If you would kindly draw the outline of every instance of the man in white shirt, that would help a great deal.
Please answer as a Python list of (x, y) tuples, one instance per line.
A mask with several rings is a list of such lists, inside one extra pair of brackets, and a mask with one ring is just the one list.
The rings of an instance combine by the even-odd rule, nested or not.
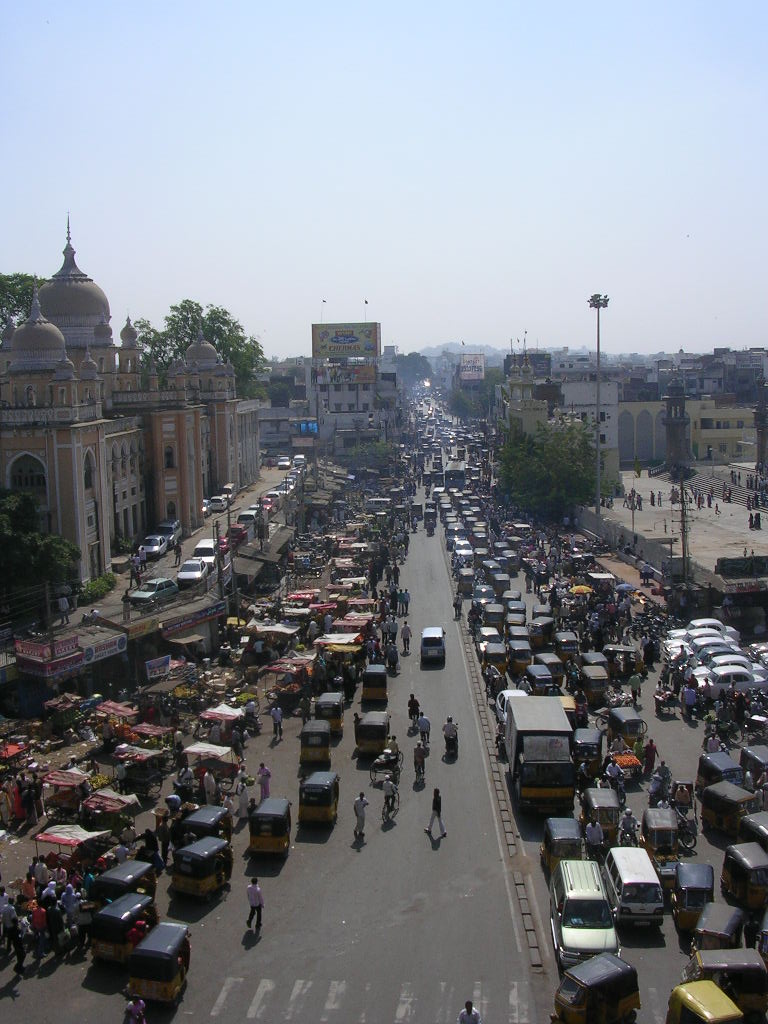
[(596, 818), (593, 818), (586, 827), (585, 832), (585, 837), (588, 855), (591, 856), (596, 856), (603, 844), (604, 840), (604, 836), (602, 828)]
[(482, 1024), (482, 1020), (478, 1010), (474, 1008), (471, 1000), (469, 1000), (465, 1003), (465, 1007), (460, 1013), (457, 1020), (457, 1024)]
[(360, 792), (358, 797), (354, 802), (353, 807), (356, 819), (356, 825), (354, 831), (354, 836), (359, 839), (364, 837), (365, 815), (365, 809), (369, 803), (365, 797), (364, 793)]

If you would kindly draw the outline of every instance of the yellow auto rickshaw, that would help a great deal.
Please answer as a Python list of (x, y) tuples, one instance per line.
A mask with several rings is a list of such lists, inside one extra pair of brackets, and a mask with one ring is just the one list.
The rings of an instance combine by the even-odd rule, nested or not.
[(315, 719), (327, 721), (330, 727), (331, 735), (338, 736), (343, 735), (344, 698), (342, 692), (326, 692), (315, 698), (314, 711)]
[(607, 644), (603, 646), (602, 652), (608, 663), (607, 668), (610, 679), (626, 680), (636, 671), (642, 671), (644, 667), (642, 654), (629, 645), (615, 644)]
[(137, 893), (148, 894), (154, 898), (157, 884), (157, 877), (152, 864), (138, 860), (130, 859), (96, 876), (89, 894), (90, 900), (99, 907), (108, 902), (113, 902), (127, 893)]
[(535, 654), (534, 659), (534, 664), (539, 664), (544, 665), (548, 668), (553, 679), (558, 686), (562, 687), (565, 676), (565, 669), (563, 663), (557, 655), (551, 652), (540, 652)]
[(515, 613), (508, 613), (505, 618), (504, 625), (504, 632), (507, 640), (522, 640), (530, 642), (530, 633), (523, 616)]
[(310, 823), (314, 824), (321, 823), (335, 824), (337, 819), (339, 795), (339, 776), (334, 772), (316, 772), (300, 782), (299, 793), (299, 805), (298, 820), (300, 824)]
[(308, 720), (302, 727), (300, 735), (300, 765), (322, 765), (331, 766), (331, 748), (330, 744), (331, 730), (329, 722), (324, 720)]
[(205, 805), (187, 815), (183, 820), (184, 833), (190, 835), (195, 839), (211, 836), (224, 838), (227, 842), (231, 842), (233, 825), (231, 816), (225, 807), (212, 805)]
[(561, 662), (574, 661), (578, 658), (579, 652), (579, 648), (578, 639), (575, 633), (571, 631), (557, 631), (554, 636), (554, 650)]
[(127, 990), (130, 997), (138, 996), (144, 1000), (176, 1005), (180, 998), (189, 968), (191, 951), (187, 925), (173, 922), (161, 922), (136, 946), (129, 958), (129, 979)]
[(560, 696), (561, 692), (559, 688), (554, 682), (548, 668), (542, 665), (531, 664), (526, 667), (523, 688), (530, 692), (534, 696)]
[(749, 771), (754, 782), (763, 774), (768, 772), (768, 746), (764, 745), (750, 745), (741, 749), (739, 763), (745, 773)]
[(580, 821), (583, 829), (594, 818), (598, 821), (602, 829), (606, 846), (616, 845), (620, 812), (618, 794), (612, 788), (588, 788), (584, 791)]
[(474, 571), (469, 568), (464, 568), (459, 570), (457, 588), (459, 593), (464, 597), (471, 597), (474, 589)]
[(577, 728), (578, 722), (578, 718), (576, 702), (574, 696), (570, 694), (561, 694), (559, 699), (564, 712), (570, 724), (572, 729)]
[(158, 922), (158, 914), (152, 897), (146, 894), (129, 893), (106, 905), (94, 915), (91, 925), (91, 950), (94, 961), (127, 962), (136, 944), (128, 933), (137, 932), (142, 924), (146, 935)]
[(173, 869), (171, 887), (174, 892), (209, 899), (217, 892), (227, 885), (231, 877), (233, 865), (233, 856), (231, 846), (223, 838), (204, 837), (173, 852)]
[(532, 619), (528, 626), (531, 645), (535, 650), (540, 650), (551, 643), (554, 632), (554, 619), (550, 616), (540, 616)]
[(579, 663), (581, 667), (592, 667), (596, 666), (605, 669), (607, 675), (608, 663), (606, 657), (602, 652), (594, 651), (585, 651), (579, 655)]
[(768, 855), (759, 844), (755, 843), (733, 844), (726, 849), (721, 874), (721, 890), (723, 894), (730, 897), (741, 906), (749, 910), (763, 909), (768, 902)]
[(581, 667), (579, 675), (579, 683), (586, 697), (588, 705), (593, 708), (605, 705), (606, 693), (609, 683), (607, 672), (601, 665), (588, 665)]
[(671, 896), (671, 909), (675, 923), (679, 931), (690, 931), (694, 929), (705, 905), (714, 900), (714, 870), (711, 865), (702, 863), (679, 862), (676, 867), (675, 883)]
[(267, 797), (249, 814), (249, 852), (254, 853), (279, 853), (287, 856), (290, 848), (291, 818), (290, 802), (285, 798)]
[(533, 654), (529, 641), (516, 640), (509, 643), (509, 664), (510, 672), (514, 675), (524, 673), (527, 668), (533, 661)]
[(759, 811), (759, 812), (742, 817), (739, 823), (738, 839), (739, 843), (753, 842), (757, 842), (764, 850), (768, 851), (768, 811)]
[(387, 745), (390, 729), (390, 718), (388, 713), (384, 711), (372, 711), (355, 720), (355, 734), (356, 750), (358, 755), (376, 755), (381, 754)]
[(522, 599), (516, 600), (508, 600), (505, 602), (507, 614), (511, 614), (520, 616), (524, 619), (522, 624), (525, 624), (527, 620), (527, 607), (525, 603)]
[(671, 891), (674, 887), (679, 856), (678, 822), (676, 812), (669, 808), (646, 808), (643, 813), (639, 843), (649, 856), (664, 890)]
[(362, 688), (361, 699), (364, 701), (386, 701), (387, 697), (388, 675), (386, 665), (377, 663), (368, 665), (364, 671), (362, 677)]
[(695, 1024), (700, 1021), (704, 1024), (738, 1024), (744, 1020), (741, 1010), (710, 979), (682, 984), (674, 988), (669, 998), (665, 1024)]
[(695, 783), (697, 795), (704, 789), (717, 783), (728, 782), (738, 786), (743, 784), (744, 774), (743, 769), (726, 752), (718, 751), (719, 752), (702, 754), (699, 758)]
[(581, 828), (579, 822), (572, 817), (551, 817), (546, 819), (540, 853), (541, 865), (550, 875), (562, 859), (575, 860), (583, 860), (583, 841)]
[(503, 642), (491, 642), (485, 644), (481, 664), (483, 670), (489, 666), (495, 667), (502, 677), (506, 674), (508, 667), (508, 661), (507, 648)]
[(648, 726), (636, 710), (630, 707), (618, 707), (610, 709), (607, 720), (607, 739), (609, 746), (617, 736), (621, 736), (626, 746), (631, 750), (634, 746), (638, 738), (644, 737), (647, 732)]
[(718, 829), (735, 838), (738, 836), (741, 818), (757, 812), (760, 808), (761, 799), (759, 795), (750, 792), (730, 782), (721, 782), (706, 787), (700, 795), (702, 829), (709, 827)]
[(507, 613), (503, 605), (499, 603), (488, 603), (483, 608), (483, 625), (496, 628), (501, 633), (504, 629), (505, 618)]
[(596, 778), (601, 772), (603, 760), (603, 733), (597, 728), (576, 728), (573, 733), (573, 761), (577, 768), (583, 763), (586, 763), (587, 769), (592, 778)]
[(713, 951), (700, 951), (694, 954), (682, 972), (683, 982), (707, 980), (714, 982), (735, 1004), (744, 1014), (747, 1020), (764, 1021), (768, 1005), (768, 972), (762, 958), (757, 950), (748, 948)]
[(717, 950), (741, 947), (745, 915), (742, 910), (723, 903), (709, 902), (704, 905), (694, 929), (691, 950), (692, 954), (698, 950)]
[(636, 969), (614, 954), (602, 953), (566, 970), (555, 994), (552, 1021), (567, 1024), (623, 1024), (635, 1019), (635, 1011), (641, 1007)]

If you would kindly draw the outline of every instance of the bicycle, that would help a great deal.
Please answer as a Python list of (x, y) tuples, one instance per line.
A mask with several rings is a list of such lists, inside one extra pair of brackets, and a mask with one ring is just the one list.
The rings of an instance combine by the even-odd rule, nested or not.
[(400, 803), (400, 796), (398, 790), (390, 797), (385, 797), (382, 809), (382, 822), (386, 823), (393, 819), (398, 814)]
[(425, 779), (425, 764), (423, 761), (419, 762), (414, 761), (415, 782), (420, 783), (424, 783)]

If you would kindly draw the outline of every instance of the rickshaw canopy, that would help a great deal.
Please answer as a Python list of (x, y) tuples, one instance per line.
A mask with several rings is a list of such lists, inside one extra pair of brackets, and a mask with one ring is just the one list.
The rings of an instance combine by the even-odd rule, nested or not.
[(636, 969), (618, 956), (610, 953), (603, 953), (592, 957), (566, 971), (564, 977), (571, 978), (584, 988), (601, 992), (605, 998), (614, 999), (626, 997), (638, 991), (638, 979)]
[(746, 871), (763, 871), (768, 873), (768, 853), (756, 842), (741, 843), (728, 846), (725, 852), (725, 860), (730, 859)]
[(701, 863), (677, 862), (675, 886), (678, 890), (690, 889), (714, 891), (714, 869), (712, 865)]
[(582, 840), (582, 833), (580, 825), (578, 821), (571, 817), (551, 817), (546, 819), (544, 826), (544, 832), (552, 841), (563, 840)]
[(694, 931), (697, 936), (706, 933), (713, 934), (732, 943), (736, 940), (744, 923), (746, 914), (740, 909), (727, 904), (712, 901), (705, 904)]

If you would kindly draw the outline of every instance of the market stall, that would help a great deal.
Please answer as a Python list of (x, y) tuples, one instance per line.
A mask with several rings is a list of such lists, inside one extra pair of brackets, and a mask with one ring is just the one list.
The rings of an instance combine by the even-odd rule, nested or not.
[(76, 768), (49, 771), (42, 779), (44, 790), (44, 803), (46, 810), (46, 816), (49, 824), (67, 821), (75, 821), (78, 815), (81, 802), (88, 792), (88, 774)]
[(81, 808), (83, 826), (100, 831), (107, 829), (113, 834), (119, 834), (123, 827), (133, 819), (141, 807), (138, 797), (134, 794), (121, 794), (107, 787), (89, 795), (82, 803)]
[(240, 763), (238, 759), (231, 748), (204, 742), (198, 742), (186, 747), (185, 752), (197, 780), (200, 782), (208, 769), (223, 789), (230, 789), (238, 772)]
[(235, 724), (242, 721), (244, 717), (244, 708), (231, 707), (224, 702), (214, 707), (208, 709), (200, 714), (200, 722), (209, 727), (209, 740), (215, 745), (222, 743), (229, 743), (231, 739), (232, 729)]
[(76, 865), (82, 867), (94, 863), (111, 845), (110, 830), (89, 831), (76, 824), (64, 824), (47, 827), (34, 837), (37, 857), (41, 855), (40, 846), (49, 846), (57, 848), (45, 855), (44, 859), (49, 869), (61, 865), (69, 868)]
[(163, 755), (163, 750), (152, 750), (130, 744), (119, 744), (112, 755), (116, 762), (122, 762), (126, 768), (125, 786), (132, 792), (145, 796), (153, 796), (159, 794), (162, 785), (163, 777), (162, 767)]

